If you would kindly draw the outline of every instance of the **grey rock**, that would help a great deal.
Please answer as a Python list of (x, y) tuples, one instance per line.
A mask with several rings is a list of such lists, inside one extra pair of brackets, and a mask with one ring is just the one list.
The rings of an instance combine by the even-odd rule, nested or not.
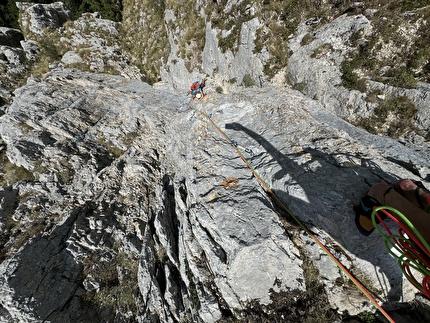
[[(347, 311), (352, 315), (368, 310), (374, 311), (363, 294), (351, 288), (344, 275), (322, 251), (266, 193), (235, 151), (213, 125), (212, 121), (235, 142), (236, 146), (292, 213), (311, 229), (346, 267), (360, 273), (386, 305), (414, 300), (395, 261), (378, 246), (384, 244), (376, 233), (364, 239), (355, 228), (352, 207), (373, 183), (382, 180), (389, 182), (406, 177), (427, 181), (430, 162), (427, 148), (412, 149), (391, 139), (371, 135), (348, 124), (318, 103), (293, 90), (273, 87), (255, 88), (219, 95), (209, 87), (205, 101), (189, 105), (183, 95), (121, 77), (58, 68), (40, 79), (34, 78), (15, 92), (15, 99), (0, 120), (0, 134), (7, 157), (13, 165), (23, 167), (34, 174), (34, 179), (23, 178), (0, 190), (1, 247), (5, 258), (0, 264), (0, 316), (16, 321), (111, 321), (118, 320), (175, 322), (183, 320), (214, 322), (232, 317), (250, 319), (256, 305), (264, 315), (283, 315), (293, 320), (307, 314), (296, 308), (299, 299), (318, 299), (340, 313)], [(311, 264), (322, 288), (317, 295), (306, 287)], [(291, 303), (288, 314), (277, 305)], [(210, 121), (200, 110), (211, 116)]]
[(21, 28), (37, 35), (42, 35), (47, 32), (46, 29), (56, 29), (62, 26), (67, 20), (72, 20), (73, 16), (71, 12), (63, 2), (57, 2), (50, 4), (37, 4), (21, 2), (17, 2), (16, 5), (22, 11), (21, 24)]
[(0, 46), (20, 47), (20, 41), (24, 39), (24, 38), (21, 31), (20, 30), (6, 27), (0, 27)]
[[(305, 22), (300, 25), (295, 36), (291, 38), (289, 44), (292, 54), (288, 61), (288, 70), (294, 85), (302, 84), (305, 92), (308, 96), (316, 99), (328, 109), (340, 117), (353, 122), (362, 117), (370, 117), (377, 104), (366, 101), (366, 94), (355, 90), (348, 90), (342, 86), (341, 73), (340, 67), (348, 52), (354, 49), (348, 47), (348, 41), (354, 33), (360, 31), (365, 35), (371, 32), (372, 26), (369, 20), (364, 15), (351, 16), (343, 15), (329, 23), (314, 30)], [(416, 89), (402, 89), (369, 80), (367, 83), (372, 90), (383, 90), (385, 94), (395, 98), (405, 96), (413, 102), (418, 110), (417, 116), (413, 121), (415, 126), (423, 131), (424, 135), (428, 134), (430, 125), (430, 116), (428, 107), (430, 103), (429, 88), (428, 84), (420, 83)], [(312, 41), (308, 44), (302, 45), (303, 37), (312, 34)], [(419, 139), (410, 139), (414, 141)]]
[(19, 65), (23, 63), (24, 52), (21, 50), (14, 49), (1, 46), (0, 48), (2, 59), (6, 64)]
[[(354, 33), (361, 30), (365, 33), (369, 31), (372, 27), (370, 23), (364, 15), (352, 16), (343, 15), (334, 20), (329, 24), (324, 25), (314, 31), (305, 23), (300, 24), (296, 34), (289, 42), (289, 47), (292, 53), (288, 61), (288, 71), (294, 84), (300, 83), (305, 84), (307, 96), (317, 99), (328, 109), (341, 117), (352, 120), (356, 117), (355, 107), (360, 106), (361, 111), (365, 114), (369, 110), (368, 103), (364, 99), (364, 94), (357, 91), (351, 91), (341, 86), (342, 82), (341, 77), (340, 65), (344, 60), (347, 53), (353, 49), (348, 46), (348, 41)], [(312, 41), (308, 44), (302, 45), (302, 40), (309, 32), (313, 36)]]
[(30, 40), (25, 40), (20, 43), (25, 53), (26, 57), (28, 61), (36, 61), (37, 57), (37, 53), (39, 50), (37, 43), (37, 42)]
[[(6, 87), (0, 90), (12, 103), (0, 109), (0, 176), (3, 186), (0, 190), (0, 320), (25, 322), (110, 321), (214, 322), (233, 319), (251, 321), (265, 317), (270, 321), (296, 321), (316, 312), (323, 316), (326, 307), (338, 313), (337, 322), (347, 312), (352, 315), (375, 310), (362, 293), (352, 287), (346, 277), (294, 219), (300, 219), (344, 265), (366, 282), (366, 286), (388, 307), (395, 308), (401, 303), (415, 300), (415, 290), (404, 279), (395, 261), (381, 247), (384, 241), (375, 233), (365, 238), (355, 228), (352, 207), (374, 182), (383, 180), (390, 183), (405, 177), (421, 180), (429, 185), (429, 144), (420, 136), (401, 138), (407, 143), (369, 134), (349, 124), (358, 114), (369, 115), (376, 106), (365, 101), (365, 94), (342, 88), (340, 65), (351, 49), (346, 43), (356, 31), (371, 32), (372, 27), (366, 16), (342, 16), (325, 25), (316, 17), (301, 24), (289, 43), (291, 54), (287, 71), (280, 71), (272, 82), (283, 87), (263, 84), (263, 67), (269, 58), (268, 53), (254, 53), (256, 34), (262, 23), (256, 17), (242, 24), (237, 52), (219, 49), (218, 37), (226, 37), (230, 31), (214, 29), (207, 21), (201, 70), (188, 71), (172, 29), (169, 34), (171, 53), (161, 72), (164, 81), (152, 87), (135, 79), (143, 77), (119, 46), (119, 25), (96, 14), (85, 14), (77, 20), (61, 26), (72, 17), (63, 4), (41, 5), (17, 3), (23, 14), (23, 29), (28, 29), (32, 38), (20, 42), (21, 48), (2, 45), (4, 68), (16, 75), (25, 71), (25, 59), (32, 62), (38, 56), (38, 36), (46, 36), (46, 26), (67, 50), (59, 62), (50, 62), (51, 72), (40, 78), (32, 77), (11, 96)], [(428, 85), (422, 84), (415, 90), (398, 89), (369, 81), (370, 86), (395, 96), (407, 95), (419, 108), (417, 126), (428, 131)], [(191, 104), (184, 94), (191, 81), (207, 75), (215, 76), (208, 80), (207, 96), (204, 101)], [(236, 148), (289, 209), (291, 215), (271, 199), (237, 153)], [(230, 87), (225, 95), (218, 95), (213, 88), (234, 77), (240, 85), (246, 74), (262, 88)], [(305, 84), (307, 97), (284, 86), (288, 71), (294, 84)], [(122, 76), (84, 72), (68, 68), (76, 65), (94, 72), (114, 72)], [(224, 9), (228, 11), (242, 1), (229, 1)], [(167, 22), (176, 18), (168, 9), (164, 14)], [(302, 39), (312, 32), (312, 41), (303, 46)], [(248, 6), (243, 14), (252, 15), (257, 8)], [(229, 143), (219, 130), (233, 140)], [(301, 303), (312, 304), (304, 310)]]
[[(186, 67), (183, 59), (177, 55), (178, 47), (177, 41), (171, 33), (169, 39), (172, 49), (167, 63), (161, 71), (162, 80), (175, 88), (187, 88), (190, 79), (200, 79), (206, 75), (214, 76), (215, 70), (217, 75), (214, 79), (217, 82), (226, 81), (235, 79), (238, 84), (241, 84), (245, 75), (249, 75), (258, 84), (259, 78), (263, 73), (263, 69), (266, 57), (263, 55), (255, 55), (253, 51), (255, 47), (256, 32), (260, 25), (259, 19), (255, 18), (246, 22), (241, 25), (240, 36), (237, 52), (233, 53), (229, 48), (225, 53), (219, 48), (218, 39), (218, 35), (222, 33), (222, 37), (227, 37), (228, 34), (216, 28), (213, 28), (210, 22), (206, 23), (205, 46), (202, 53), (202, 65), (203, 73), (196, 71), (189, 72)], [(216, 79), (221, 77), (221, 80)]]
[(369, 81), (369, 84), (372, 89), (381, 90), (388, 95), (394, 97), (400, 97), (405, 96), (409, 98), (414, 104), (417, 109), (417, 115), (415, 119), (414, 118), (414, 123), (418, 128), (423, 130), (425, 134), (429, 135), (430, 131), (430, 112), (428, 108), (430, 104), (430, 84), (426, 83), (419, 83), (415, 89), (407, 89), (399, 88), (384, 84), (376, 82)]
[(65, 53), (61, 59), (61, 62), (65, 64), (66, 66), (79, 63), (83, 63), (83, 61), (81, 57), (74, 51), (69, 51)]

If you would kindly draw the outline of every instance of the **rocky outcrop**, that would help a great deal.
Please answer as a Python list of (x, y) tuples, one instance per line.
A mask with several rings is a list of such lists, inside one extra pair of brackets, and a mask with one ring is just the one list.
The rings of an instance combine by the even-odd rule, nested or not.
[(119, 29), (120, 24), (100, 17), (98, 13), (84, 14), (74, 21), (71, 12), (63, 2), (57, 2), (50, 4), (16, 3), (21, 11), (21, 31), (8, 28), (0, 29), (0, 70), (2, 74), (0, 78), (2, 85), (0, 92), (1, 101), (9, 102), (12, 97), (12, 93), (14, 89), (24, 84), (27, 77), (31, 75), (39, 77), (54, 67), (71, 67), (89, 71), (114, 74), (136, 79), (141, 79), (142, 75), (137, 67), (129, 64), (130, 55), (123, 51)]
[(57, 29), (62, 26), (65, 22), (73, 19), (73, 13), (61, 2), (55, 2), (51, 4), (45, 4), (21, 2), (15, 3), (22, 13), (20, 19), (21, 28), (27, 33), (31, 33), (39, 35), (42, 35), (48, 31)]
[(23, 84), (22, 79), (25, 75), (28, 67), (27, 61), (26, 52), (21, 44), (25, 45), (24, 36), (20, 30), (6, 27), (0, 27), (0, 70), (1, 74), (0, 93), (0, 104), (7, 102), (11, 99), (12, 92), (19, 84)]
[[(270, 84), (263, 72), (274, 63), (267, 44), (258, 43), (259, 33), (270, 32), (266, 21), (256, 16), (264, 8), (230, 0), (221, 12), (239, 24), (228, 29), (202, 8), (194, 20), (201, 38), (183, 41), (188, 34), (178, 8), (163, 8), (149, 2), (144, 15), (138, 1), (131, 1), (125, 11), (135, 13), (134, 36), (140, 37), (139, 26), (150, 36), (138, 45), (157, 51), (160, 61), (142, 60), (153, 68), (151, 76), (129, 63), (139, 59), (122, 50), (120, 25), (90, 13), (73, 21), (64, 4), (40, 5), (18, 3), (23, 12), (23, 37), (15, 30), (3, 29), (1, 36), (1, 70), (21, 77), (21, 83), (11, 79), (1, 91), (0, 137), (0, 320), (25, 322), (128, 321), (146, 322), (289, 321), (338, 321), (376, 310), (287, 212), (268, 193), (238, 155), (236, 148), (295, 216), (312, 231), (345, 266), (363, 282), (397, 321), (411, 321), (417, 316), (404, 314), (410, 301), (425, 302), (415, 296), (416, 290), (405, 280), (394, 259), (382, 248), (384, 242), (376, 233), (364, 238), (356, 230), (352, 207), (373, 183), (408, 177), (429, 183), (429, 143), (419, 134), (403, 142), (367, 133), (344, 120), (355, 120), (356, 114), (371, 115), (377, 104), (366, 100), (366, 94), (342, 87), (340, 64), (352, 49), (347, 42), (358, 33), (365, 35), (373, 29), (368, 15), (340, 16), (323, 25), (318, 17), (302, 23), (288, 41), (288, 63), (275, 73)], [(417, 125), (423, 131), (428, 131), (427, 83), (409, 91), (368, 80), (368, 85), (391, 96), (408, 96), (418, 107)], [(192, 103), (184, 94), (190, 80), (209, 74), (205, 101)], [(149, 86), (138, 79), (155, 77), (159, 72), (164, 82)], [(224, 48), (231, 35), (238, 46)], [(190, 65), (188, 54), (194, 63), (201, 59), (201, 66)], [(302, 92), (286, 88), (287, 81)], [(219, 130), (232, 139), (232, 146)], [(402, 316), (395, 311), (402, 307)]]
[[(241, 1), (229, 1), (222, 9), (218, 4), (208, 3), (203, 10), (199, 2), (182, 7), (173, 4), (167, 5), (160, 11), (153, 6), (139, 6), (139, 0), (125, 1), (134, 9), (125, 12), (124, 30), (135, 30), (136, 26), (141, 26), (141, 35), (132, 34), (129, 47), (138, 53), (147, 46), (153, 47), (154, 37), (148, 37), (147, 29), (157, 34), (156, 43), (168, 43), (170, 50), (168, 54), (161, 50), (148, 53), (159, 66), (161, 80), (175, 88), (182, 89), (187, 87), (189, 82), (209, 75), (220, 91), (226, 92), (238, 85), (250, 86), (255, 85), (262, 87), (268, 84), (292, 87), (321, 102), (326, 108), (347, 121), (363, 126), (374, 133), (394, 137), (393, 132), (387, 130), (392, 124), (398, 128), (401, 123), (405, 129), (395, 136), (408, 144), (427, 145), (430, 119), (427, 107), (429, 103), (427, 83), (419, 83), (407, 89), (391, 85), (384, 71), (397, 69), (405, 66), (414, 65), (409, 76), (414, 80), (414, 75), (426, 75), (426, 56), (414, 64), (407, 62), (407, 51), (420, 37), (419, 31), (425, 29), (428, 14), (426, 6), (400, 15), (397, 10), (390, 14), (390, 7), (379, 4), (359, 2), (338, 4), (323, 2), (318, 5), (309, 3), (303, 4), (303, 13), (294, 6), (279, 2), (258, 1), (251, 4)], [(361, 82), (361, 90), (344, 87), (343, 80), (345, 74), (342, 65), (368, 44), (373, 42), (380, 44), (367, 49), (362, 55), (369, 55), (369, 65), (380, 65), (375, 75), (368, 75), (365, 67), (351, 71)], [(372, 127), (379, 106), (393, 105), (392, 100), (407, 98), (409, 105)], [(385, 20), (401, 35), (402, 50), (398, 50), (394, 36), (379, 35), (376, 25), (382, 25)], [(148, 55), (142, 61), (143, 69), (148, 70)], [(319, 16), (309, 18), (310, 12), (321, 12)], [(161, 25), (165, 26), (162, 32), (158, 31)], [(140, 19), (149, 15), (153, 19)], [(157, 17), (151, 15), (155, 10)], [(404, 123), (399, 119), (408, 119)], [(404, 111), (410, 109), (409, 114)]]
[[(294, 86), (300, 88), (308, 96), (316, 99), (330, 111), (343, 118), (352, 122), (364, 117), (370, 117), (381, 102), (374, 102), (368, 99), (369, 94), (354, 90), (350, 90), (342, 86), (342, 78), (341, 63), (347, 58), (347, 54), (356, 49), (349, 46), (349, 40), (358, 34), (364, 37), (372, 32), (372, 23), (363, 15), (352, 16), (344, 15), (327, 24), (319, 26), (308, 22), (301, 23), (295, 35), (288, 43), (292, 53), (288, 61), (288, 71)], [(428, 107), (430, 103), (429, 88), (428, 84), (422, 82), (414, 89), (404, 89), (369, 80), (367, 84), (371, 90), (379, 90), (381, 99), (386, 96), (397, 97), (407, 96), (417, 108), (417, 115), (413, 121), (418, 128), (423, 130), (424, 138), (429, 131), (430, 123), (430, 115)], [(416, 139), (423, 145), (423, 140)]]
[[(0, 119), (0, 133), (10, 165), (1, 171), (8, 185), (0, 191), (2, 257), (0, 293), (2, 318), (23, 321), (64, 321), (95, 320), (171, 321), (186, 320), (210, 322), (232, 318), (249, 319), (261, 316), (273, 321), (282, 317), (296, 321), (316, 315), (321, 317), (351, 315), (372, 309), (362, 294), (353, 288), (334, 264), (268, 197), (240, 158), (206, 118), (186, 104), (183, 96), (119, 77), (58, 69), (41, 79), (31, 79), (26, 86), (16, 91), (14, 102)], [(209, 114), (214, 122), (232, 138), (252, 165), (296, 216), (313, 230), (347, 267), (368, 282), (367, 286), (389, 306), (413, 298), (413, 291), (403, 280), (394, 260), (378, 247), (383, 241), (375, 234), (365, 238), (356, 231), (351, 207), (371, 184), (382, 179), (391, 182), (400, 177), (425, 178), (429, 172), (427, 150), (412, 150), (390, 139), (373, 136), (348, 124), (298, 92), (279, 88), (249, 89), (225, 95), (216, 94), (209, 86), (206, 101), (193, 106)], [(22, 175), (10, 181), (10, 171)]]
[[(289, 74), (294, 85), (302, 84), (307, 95), (318, 100), (331, 111), (346, 119), (352, 119), (357, 117), (356, 107), (360, 106), (361, 113), (366, 113), (370, 108), (364, 98), (365, 94), (358, 91), (351, 91), (342, 86), (342, 74), (340, 67), (349, 52), (354, 50), (349, 44), (349, 39), (360, 32), (365, 35), (369, 33), (372, 28), (371, 22), (363, 15), (353, 16), (344, 15), (325, 25), (315, 23), (304, 22), (300, 25), (295, 36), (289, 41), (289, 47), (292, 52), (288, 62)], [(344, 102), (350, 103), (345, 106)]]

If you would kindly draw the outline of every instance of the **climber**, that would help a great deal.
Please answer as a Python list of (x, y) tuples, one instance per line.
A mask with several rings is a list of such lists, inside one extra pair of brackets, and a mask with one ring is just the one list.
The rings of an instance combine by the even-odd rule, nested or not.
[(190, 87), (190, 89), (187, 94), (191, 94), (192, 100), (193, 102), (196, 97), (199, 100), (203, 99), (204, 95), (203, 89), (205, 86), (206, 79), (202, 79), (202, 80), (199, 85), (199, 81), (195, 81)]
[(203, 78), (199, 86), (199, 88), (203, 96), (205, 95), (203, 91), (203, 90), (205, 86), (206, 79), (204, 78)]
[(377, 183), (371, 186), (365, 197), (361, 201), (360, 207), (356, 206), (356, 223), (359, 231), (365, 235), (369, 235), (373, 231), (374, 227), (370, 219), (369, 213), (364, 214), (363, 209), (363, 202), (372, 210), (373, 206), (377, 206), (381, 205), (393, 207), (402, 213), (412, 224), (430, 245), (430, 191), (425, 188), (421, 182), (408, 179), (400, 179), (392, 186), (384, 182)]

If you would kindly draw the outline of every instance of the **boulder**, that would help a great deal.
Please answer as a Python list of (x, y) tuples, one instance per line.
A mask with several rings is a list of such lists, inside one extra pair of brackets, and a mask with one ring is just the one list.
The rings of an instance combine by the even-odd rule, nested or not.
[(20, 47), (20, 43), (24, 38), (22, 33), (20, 30), (6, 27), (0, 27), (0, 46)]
[(27, 32), (27, 31), (40, 36), (44, 34), (50, 30), (59, 28), (67, 21), (73, 19), (73, 14), (63, 2), (56, 2), (49, 4), (38, 4), (21, 2), (17, 2), (16, 5), (22, 11), (21, 16), (21, 29)]

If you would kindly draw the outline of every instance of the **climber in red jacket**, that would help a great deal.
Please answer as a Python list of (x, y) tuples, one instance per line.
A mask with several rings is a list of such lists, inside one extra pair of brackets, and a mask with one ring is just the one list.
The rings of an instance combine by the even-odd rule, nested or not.
[(203, 90), (205, 86), (206, 79), (202, 79), (202, 80), (200, 83), (197, 81), (193, 83), (190, 87), (190, 89), (187, 94), (191, 94), (192, 98), (192, 100), (193, 102), (196, 97), (198, 100), (202, 100), (205, 94), (204, 94)]

